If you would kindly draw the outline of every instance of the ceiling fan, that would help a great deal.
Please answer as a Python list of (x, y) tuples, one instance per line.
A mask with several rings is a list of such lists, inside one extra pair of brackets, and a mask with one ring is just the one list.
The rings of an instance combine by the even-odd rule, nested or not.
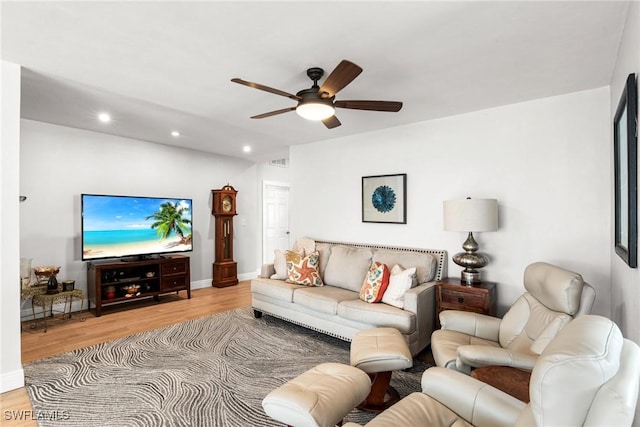
[(402, 102), (392, 101), (348, 100), (335, 100), (335, 95), (354, 80), (363, 70), (358, 65), (346, 60), (342, 60), (326, 79), (322, 85), (318, 87), (318, 81), (324, 74), (324, 69), (316, 67), (307, 69), (307, 76), (314, 82), (311, 88), (301, 90), (294, 95), (274, 88), (236, 78), (230, 81), (289, 98), (298, 102), (297, 106), (277, 110), (250, 117), (254, 119), (260, 119), (296, 110), (299, 115), (310, 120), (321, 121), (327, 128), (332, 129), (342, 124), (334, 114), (336, 108), (390, 112), (398, 112), (402, 107)]

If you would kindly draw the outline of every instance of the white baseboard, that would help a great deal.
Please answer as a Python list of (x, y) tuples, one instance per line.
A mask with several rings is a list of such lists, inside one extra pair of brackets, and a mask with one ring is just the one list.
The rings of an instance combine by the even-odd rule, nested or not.
[(22, 368), (11, 372), (5, 373), (0, 376), (0, 393), (2, 393), (23, 387), (24, 387), (24, 372)]
[(212, 279), (204, 279), (206, 280), (192, 281), (191, 284), (191, 290), (198, 289), (206, 288), (212, 286)]
[[(191, 282), (191, 290), (198, 289), (207, 288), (212, 286), (212, 279), (211, 278), (202, 280), (199, 281)], [(243, 281), (250, 280), (258, 277), (259, 272), (252, 272), (246, 273), (238, 274), (238, 280)]]
[[(88, 299), (84, 299), (82, 302), (76, 299), (75, 298), (71, 306), (71, 312), (77, 312), (81, 310), (87, 310), (88, 306)], [(29, 320), (33, 320), (33, 313), (30, 301), (23, 305), (28, 305), (28, 308), (21, 308), (21, 321)], [(64, 306), (64, 302), (56, 304), (53, 305), (54, 314), (63, 312)], [(36, 318), (41, 319), (43, 314), (42, 308), (38, 306), (35, 309), (35, 314)]]
[[(191, 282), (191, 290), (212, 287), (212, 278)], [(21, 320), (30, 320), (33, 318), (33, 314), (30, 303), (24, 303), (21, 312)], [(82, 302), (74, 300), (71, 308), (71, 312), (76, 312), (81, 310), (87, 310), (88, 306), (88, 299), (85, 298)], [(250, 280), (259, 276), (257, 272), (238, 274), (238, 280), (241, 281)], [(53, 308), (54, 312), (61, 312), (63, 309), (64, 303), (60, 303), (58, 304), (54, 304)], [(36, 310), (36, 318), (42, 318), (42, 310), (38, 307)], [(24, 304), (29, 307), (24, 308)]]
[(238, 275), (238, 279), (241, 281), (250, 280), (258, 277), (259, 271), (257, 272), (253, 272), (240, 274)]

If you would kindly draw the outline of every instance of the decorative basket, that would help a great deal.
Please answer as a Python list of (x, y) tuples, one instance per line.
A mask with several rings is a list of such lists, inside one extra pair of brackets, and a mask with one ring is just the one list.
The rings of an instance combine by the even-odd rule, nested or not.
[(54, 276), (58, 274), (60, 270), (61, 266), (42, 266), (40, 267), (35, 267), (33, 268), (36, 278), (36, 285), (43, 285), (47, 284), (49, 279), (52, 275)]

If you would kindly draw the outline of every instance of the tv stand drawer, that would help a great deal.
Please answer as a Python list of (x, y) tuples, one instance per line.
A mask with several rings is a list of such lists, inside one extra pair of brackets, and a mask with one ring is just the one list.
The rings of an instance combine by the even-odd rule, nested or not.
[(173, 260), (166, 262), (161, 265), (161, 273), (163, 277), (167, 275), (180, 274), (184, 275), (186, 273), (188, 262), (184, 258), (179, 260)]
[(183, 274), (183, 276), (169, 277), (164, 277), (161, 282), (161, 292), (184, 289), (186, 288), (186, 278)]

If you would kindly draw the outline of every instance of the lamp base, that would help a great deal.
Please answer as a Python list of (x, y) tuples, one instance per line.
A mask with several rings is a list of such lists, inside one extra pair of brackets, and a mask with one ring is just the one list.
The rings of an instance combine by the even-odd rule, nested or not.
[(465, 268), (461, 273), (461, 280), (463, 284), (470, 285), (481, 282), (479, 269), (485, 266), (489, 261), (488, 257), (477, 252), (478, 246), (470, 231), (467, 239), (463, 245), (464, 252), (455, 254), (452, 259), (458, 265)]
[(480, 276), (480, 272), (476, 270), (467, 271), (466, 269), (461, 272), (461, 282), (466, 285), (470, 286), (476, 283), (481, 283)]

